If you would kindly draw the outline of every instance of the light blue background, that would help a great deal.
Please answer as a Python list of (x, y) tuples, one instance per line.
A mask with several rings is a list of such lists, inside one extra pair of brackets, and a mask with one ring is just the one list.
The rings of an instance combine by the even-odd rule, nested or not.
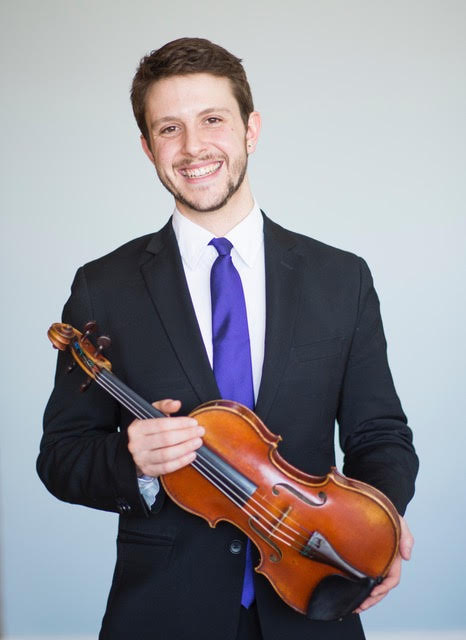
[(127, 94), (139, 57), (167, 41), (183, 35), (205, 36), (222, 44), (244, 59), (258, 110), (263, 114), (263, 134), (250, 168), (252, 187), (261, 205), (278, 223), (365, 256), (372, 269), (381, 300), (393, 374), (415, 435), (422, 464), (416, 498), (406, 514), (417, 540), (413, 560), (405, 566), (402, 585), (382, 604), (364, 616), (367, 629), (466, 629), (464, 598), (465, 543), (464, 405), (464, 227), (466, 132), (466, 2), (459, 0), (302, 0), (221, 3), (212, 0), (165, 2), (101, 0), (3, 0), (1, 4), (2, 90), (2, 298), (3, 422), (1, 440), (2, 587), (4, 627), (9, 634), (95, 633), (99, 626), (113, 569), (116, 516), (58, 502), (41, 485), (34, 472), (44, 406), (51, 388), (55, 357), (45, 336), (49, 324), (59, 319), (76, 267), (135, 236), (160, 228), (172, 210), (171, 199), (156, 182), (152, 168), (141, 152)]

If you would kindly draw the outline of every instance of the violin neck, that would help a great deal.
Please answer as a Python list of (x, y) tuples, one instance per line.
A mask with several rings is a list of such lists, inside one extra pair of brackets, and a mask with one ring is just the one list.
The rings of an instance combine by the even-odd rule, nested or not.
[(141, 419), (165, 417), (165, 415), (154, 407), (126, 385), (115, 375), (106, 369), (102, 369), (95, 377), (96, 382), (137, 418)]
[[(197, 451), (197, 458), (190, 464), (213, 485), (235, 504), (240, 507), (252, 496), (258, 487), (246, 477), (203, 444)], [(96, 382), (137, 418), (141, 419), (165, 417), (166, 416), (141, 397), (120, 380), (110, 371), (104, 369), (94, 377)]]

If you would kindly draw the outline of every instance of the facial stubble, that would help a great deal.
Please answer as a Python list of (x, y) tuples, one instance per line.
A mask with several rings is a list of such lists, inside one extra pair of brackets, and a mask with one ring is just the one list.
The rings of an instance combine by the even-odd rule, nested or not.
[[(203, 207), (197, 202), (185, 196), (169, 179), (162, 175), (156, 165), (155, 169), (162, 184), (173, 196), (175, 200), (195, 211), (201, 213), (215, 212), (225, 206), (234, 194), (238, 191), (242, 184), (246, 175), (248, 160), (248, 155), (245, 150), (244, 157), (235, 161), (232, 166), (233, 171), (226, 185), (225, 191), (219, 195), (217, 201), (207, 206)], [(235, 173), (239, 176), (234, 180)]]

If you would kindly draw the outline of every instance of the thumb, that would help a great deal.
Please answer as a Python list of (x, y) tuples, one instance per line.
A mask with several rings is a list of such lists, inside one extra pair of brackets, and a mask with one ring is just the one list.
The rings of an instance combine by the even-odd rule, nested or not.
[(153, 403), (153, 406), (160, 411), (161, 411), (167, 415), (178, 412), (181, 407), (181, 403), (179, 400), (169, 399), (164, 399)]

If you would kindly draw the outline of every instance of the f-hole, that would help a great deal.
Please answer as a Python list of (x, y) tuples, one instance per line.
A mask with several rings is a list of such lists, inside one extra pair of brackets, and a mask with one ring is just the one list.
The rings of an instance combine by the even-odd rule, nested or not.
[(326, 493), (322, 491), (318, 492), (318, 497), (320, 500), (320, 502), (314, 501), (305, 496), (298, 491), (293, 487), (285, 483), (278, 483), (271, 489), (274, 495), (278, 496), (280, 492), (279, 491), (278, 487), (282, 487), (287, 490), (298, 498), (302, 501), (308, 504), (313, 507), (318, 507), (322, 506), (326, 503), (327, 499)]

